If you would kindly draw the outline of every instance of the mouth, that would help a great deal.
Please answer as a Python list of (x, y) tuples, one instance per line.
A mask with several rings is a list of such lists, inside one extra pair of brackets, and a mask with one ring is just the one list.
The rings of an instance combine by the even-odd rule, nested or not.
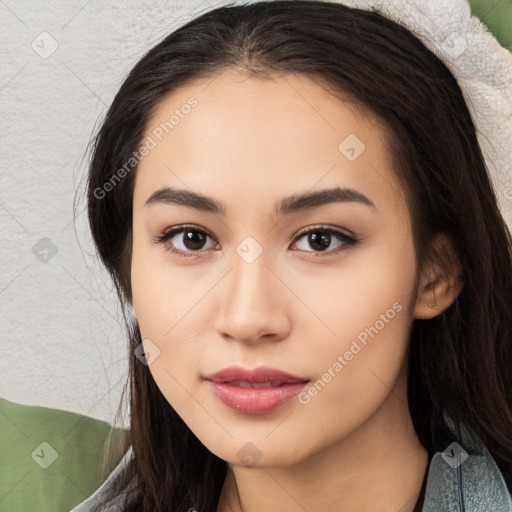
[(295, 397), (307, 384), (311, 379), (293, 375), (274, 368), (262, 367), (252, 370), (232, 366), (214, 374), (204, 377), (211, 391), (220, 401), (233, 410), (243, 414), (264, 414), (272, 411)]
[(209, 375), (205, 376), (203, 379), (218, 383), (229, 383), (243, 387), (249, 387), (245, 384), (252, 384), (263, 385), (257, 387), (271, 387), (286, 384), (306, 382), (310, 380), (309, 377), (297, 376), (278, 369), (263, 366), (253, 369), (248, 369), (238, 366), (231, 366)]
[(263, 388), (268, 388), (277, 387), (289, 384), (304, 382), (309, 382), (307, 381), (299, 381), (295, 382), (289, 381), (278, 381), (256, 382), (250, 382), (240, 380), (236, 381), (224, 381), (219, 383), (228, 384), (235, 387), (246, 388), (252, 388), (256, 389)]

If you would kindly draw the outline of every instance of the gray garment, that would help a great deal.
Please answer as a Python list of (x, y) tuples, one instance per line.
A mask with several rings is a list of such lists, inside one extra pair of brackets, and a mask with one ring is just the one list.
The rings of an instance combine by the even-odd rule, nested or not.
[[(508, 490), (505, 480), (498, 466), (487, 449), (463, 424), (460, 431), (461, 439), (468, 448), (472, 448), (476, 453), (467, 454), (455, 441), (435, 453), (430, 464), (422, 512), (512, 512), (512, 496)], [(450, 432), (455, 433), (455, 424), (448, 414), (443, 415)]]
[[(512, 512), (512, 498), (502, 474), (494, 460), (486, 448), (481, 444), (474, 441), (467, 430), (462, 430), (462, 437), (480, 453), (480, 455), (468, 454), (464, 451), (459, 451), (456, 444), (450, 445), (442, 452), (435, 453), (430, 464), (422, 512)], [(98, 505), (102, 492), (109, 488), (122, 471), (133, 455), (131, 446), (125, 455), (104, 483), (93, 495), (73, 509), (71, 512), (91, 512), (93, 505)], [(116, 508), (109, 508), (107, 512), (122, 512), (119, 504)]]
[[(89, 512), (94, 510), (103, 500), (103, 496), (105, 492), (108, 492), (112, 485), (123, 473), (129, 461), (133, 456), (133, 450), (131, 445), (128, 450), (118, 464), (99, 488), (89, 497), (71, 510), (70, 512)], [(116, 503), (111, 506), (102, 508), (102, 512), (121, 512), (121, 507), (117, 499)]]

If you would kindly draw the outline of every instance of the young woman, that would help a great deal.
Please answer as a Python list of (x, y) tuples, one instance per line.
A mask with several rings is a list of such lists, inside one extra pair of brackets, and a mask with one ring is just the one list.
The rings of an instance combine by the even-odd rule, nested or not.
[(123, 460), (100, 489), (74, 511), (97, 510), (199, 512), (326, 511), (439, 512), (512, 511), (512, 243), (464, 95), (449, 67), (409, 30), (381, 12), (320, 1), (275, 1), (217, 8), (198, 17), (165, 38), (139, 61), (120, 88), (94, 141), (88, 187), (88, 211), (94, 242), (128, 313), (131, 425)]

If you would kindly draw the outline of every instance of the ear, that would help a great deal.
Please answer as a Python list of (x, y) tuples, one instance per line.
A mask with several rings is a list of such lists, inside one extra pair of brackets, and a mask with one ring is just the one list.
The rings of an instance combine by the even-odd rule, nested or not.
[(430, 319), (436, 317), (449, 307), (456, 299), (463, 287), (460, 264), (450, 239), (444, 234), (438, 234), (433, 243), (433, 254), (438, 254), (445, 257), (442, 258), (443, 264), (432, 260), (426, 270), (420, 275), (416, 302), (414, 312), (414, 318), (421, 319)]

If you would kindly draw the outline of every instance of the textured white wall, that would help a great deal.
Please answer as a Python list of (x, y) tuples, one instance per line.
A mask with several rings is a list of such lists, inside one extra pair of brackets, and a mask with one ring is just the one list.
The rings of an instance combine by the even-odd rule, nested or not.
[(101, 119), (125, 76), (142, 55), (167, 34), (193, 17), (224, 3), (211, 0), (124, 2), (85, 0), (48, 2), (32, 0), (21, 2), (2, 0), (0, 4), (0, 107), (1, 111), (0, 186), (0, 348), (0, 397), (20, 403), (68, 410), (112, 422), (119, 403), (127, 372), (127, 343), (113, 286), (96, 258), (84, 212), (85, 202), (82, 197), (78, 204), (78, 218), (73, 222), (73, 203), (76, 190), (84, 191), (86, 163), (82, 158), (95, 125)]
[[(196, 15), (221, 5), (246, 2), (220, 0), (124, 1), (75, 0), (58, 2), (0, 0), (0, 131), (2, 138), (0, 149), (0, 349), (0, 397), (20, 403), (64, 409), (112, 422), (119, 402), (127, 371), (127, 344), (114, 291), (109, 278), (97, 261), (84, 214), (85, 201), (78, 201), (78, 218), (73, 223), (73, 202), (76, 189), (83, 192), (85, 165), (83, 155), (96, 123), (101, 120), (123, 79), (139, 58), (166, 35)], [(512, 228), (511, 201), (503, 201), (509, 212), (508, 222)], [(503, 184), (510, 184), (510, 176), (503, 176)]]

